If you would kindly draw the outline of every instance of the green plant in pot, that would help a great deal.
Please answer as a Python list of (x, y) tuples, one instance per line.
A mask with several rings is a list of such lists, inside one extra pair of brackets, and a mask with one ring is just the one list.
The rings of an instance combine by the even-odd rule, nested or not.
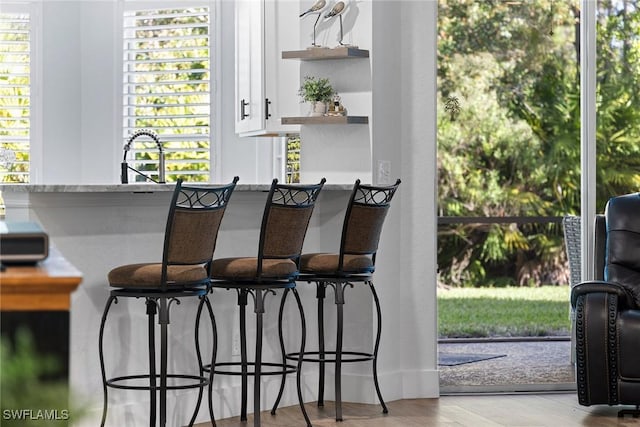
[(313, 76), (306, 76), (303, 83), (300, 88), (299, 94), (304, 101), (311, 103), (312, 106), (310, 114), (312, 116), (323, 116), (326, 112), (326, 104), (330, 101), (334, 91), (328, 79), (326, 78), (317, 78)]

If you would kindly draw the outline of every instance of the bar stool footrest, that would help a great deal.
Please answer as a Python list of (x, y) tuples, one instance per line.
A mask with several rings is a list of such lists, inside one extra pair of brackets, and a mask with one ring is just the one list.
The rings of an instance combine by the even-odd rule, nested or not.
[[(336, 357), (335, 359), (336, 351), (324, 351), (324, 358), (320, 357), (320, 351), (309, 351), (311, 352), (304, 351), (302, 362), (314, 362), (318, 363), (322, 362), (331, 363), (336, 363)], [(346, 363), (369, 361), (374, 360), (374, 355), (371, 353), (348, 351), (343, 351), (341, 362)], [(286, 354), (286, 359), (291, 360), (298, 360), (299, 356), (298, 352)], [(327, 358), (327, 355), (335, 356), (332, 358)], [(308, 356), (317, 356), (315, 357), (306, 357)], [(347, 355), (347, 359), (343, 357)]]
[[(261, 366), (271, 368), (280, 368), (277, 370), (261, 371), (260, 375), (266, 376), (273, 375), (281, 375), (297, 372), (297, 366), (286, 364), (283, 369), (283, 363), (263, 362), (262, 361)], [(220, 367), (242, 367), (242, 362), (224, 362), (215, 364), (214, 374), (242, 376), (242, 372), (230, 370), (217, 369)], [(203, 369), (208, 372), (211, 370), (211, 365), (204, 365)], [(255, 376), (255, 370), (247, 371), (247, 375)], [(247, 366), (255, 367), (255, 362), (247, 362)]]
[[(107, 380), (106, 385), (110, 387), (120, 389), (143, 390), (149, 391), (153, 388), (148, 385), (143, 386), (141, 385), (134, 385), (120, 384), (120, 382), (125, 381), (137, 380), (144, 379), (149, 381), (151, 376), (148, 374), (142, 374), (138, 375), (133, 375), (114, 377)], [(195, 388), (203, 388), (209, 384), (208, 378), (194, 375), (178, 374), (167, 374), (167, 379), (184, 379), (198, 381), (195, 383), (177, 385), (167, 385), (165, 389), (170, 390), (186, 389)], [(159, 374), (155, 375), (156, 379), (160, 378)], [(156, 385), (155, 389), (159, 390), (160, 386)]]

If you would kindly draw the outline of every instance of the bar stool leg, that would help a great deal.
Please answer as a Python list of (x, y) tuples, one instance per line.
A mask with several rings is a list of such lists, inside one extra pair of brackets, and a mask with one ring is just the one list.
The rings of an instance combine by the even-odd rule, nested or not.
[(262, 355), (262, 341), (263, 325), (264, 303), (263, 296), (264, 298), (263, 290), (256, 290), (254, 295), (255, 297), (256, 333), (254, 379), (254, 427), (260, 427), (261, 379)]
[[(199, 374), (202, 378), (204, 374), (201, 352), (200, 348), (199, 337), (200, 319), (206, 295), (199, 298), (198, 307), (196, 313), (195, 330), (194, 334), (196, 355), (199, 368)], [(189, 426), (193, 425), (198, 412), (200, 407), (203, 394), (203, 388), (200, 386), (196, 406), (194, 412), (190, 421)]]
[(302, 304), (297, 290), (294, 287), (292, 290), (295, 296), (300, 315), (301, 327), (301, 343), (298, 355), (296, 374), (296, 381), (299, 404), (305, 420), (307, 427), (312, 427), (312, 425), (305, 408), (302, 393), (301, 380), (302, 364), (304, 356), (304, 351), (306, 340), (306, 322)]
[(217, 338), (217, 325), (215, 319), (214, 313), (208, 297), (205, 294), (205, 303), (207, 307), (212, 324), (212, 334), (213, 338), (212, 347), (211, 367), (210, 371), (209, 384), (208, 397), (209, 413), (212, 427), (216, 427), (216, 424), (214, 415), (212, 398), (213, 386), (213, 381), (215, 365), (217, 354), (218, 343)]
[(156, 374), (155, 351), (155, 315), (157, 312), (157, 308), (156, 301), (148, 297), (146, 301), (148, 320), (148, 339), (149, 361), (149, 372), (150, 394), (150, 426), (154, 427), (156, 422), (157, 393), (156, 395), (157, 387)]
[(368, 281), (367, 284), (368, 284), (373, 296), (376, 308), (377, 316), (377, 330), (375, 343), (374, 347), (373, 358), (373, 372), (374, 382), (377, 394), (382, 407), (383, 407), (383, 413), (388, 413), (387, 407), (383, 399), (379, 385), (377, 371), (377, 358), (381, 335), (382, 319), (381, 310), (379, 300), (372, 281)]
[(106, 303), (101, 322), (99, 334), (99, 355), (102, 379), (103, 383), (103, 412), (101, 421), (100, 426), (104, 427), (106, 419), (107, 410), (108, 404), (108, 391), (105, 367), (104, 363), (103, 344), (104, 330), (106, 319), (112, 303), (115, 302), (117, 303), (117, 298), (113, 296), (110, 296)]
[(344, 291), (348, 283), (336, 283), (335, 293), (337, 314), (336, 354), (335, 355), (335, 397), (336, 421), (343, 421), (342, 412), (341, 383), (341, 368), (342, 358), (343, 336), (343, 319), (344, 297)]
[(316, 282), (317, 292), (316, 296), (317, 300), (318, 333), (319, 359), (319, 373), (318, 396), (318, 400), (317, 404), (319, 408), (324, 406), (325, 371), (325, 349), (324, 326), (324, 301), (326, 294), (326, 286), (325, 282)]
[(167, 420), (167, 376), (168, 354), (168, 335), (167, 337), (169, 320), (168, 303), (166, 297), (160, 297), (160, 309), (159, 313), (160, 331), (160, 402), (160, 426), (162, 427), (166, 426)]
[(291, 289), (294, 293), (301, 318), (301, 346), (298, 354), (298, 358), (296, 370), (296, 382), (298, 398), (300, 407), (308, 427), (310, 427), (311, 423), (307, 414), (302, 395), (301, 378), (302, 362), (303, 362), (306, 337), (306, 323), (304, 315), (303, 307), (296, 289), (285, 288), (280, 306), (279, 313), (278, 324), (280, 345), (283, 358), (283, 362), (282, 369), (283, 371), (281, 384), (278, 396), (270, 414), (275, 415), (275, 414), (283, 393), (286, 376), (286, 350), (284, 345), (284, 341), (282, 329), (284, 308), (287, 296)]
[(288, 295), (289, 290), (288, 288), (284, 290), (279, 309), (278, 320), (278, 329), (279, 341), (282, 357), (282, 375), (280, 387), (278, 394), (271, 411), (271, 415), (275, 415), (277, 409), (283, 393), (285, 385), (286, 377), (286, 372), (287, 368), (286, 363), (287, 362), (286, 355), (286, 350), (284, 344), (284, 340), (282, 328), (283, 322), (283, 316), (286, 299)]
[[(212, 335), (214, 340), (214, 346), (213, 344), (211, 367), (209, 374), (208, 384), (209, 410), (210, 419), (213, 426), (215, 426), (212, 405), (212, 390), (211, 385), (215, 359), (215, 344), (216, 336), (215, 319), (209, 303), (207, 295), (201, 296), (196, 314), (195, 331), (195, 346), (198, 365), (200, 367), (199, 372), (200, 377), (204, 377), (204, 367), (202, 362), (202, 358), (199, 339), (200, 320), (203, 307), (205, 303), (207, 304), (209, 312), (208, 312), (212, 326), (213, 331)], [(204, 391), (203, 387), (200, 387), (196, 406), (194, 412), (188, 426), (192, 426), (195, 422), (201, 403)]]
[(238, 301), (240, 316), (239, 320), (240, 332), (241, 373), (241, 408), (240, 421), (247, 421), (247, 392), (248, 384), (247, 359), (246, 336), (246, 315), (247, 295), (248, 291), (244, 289), (238, 291)]

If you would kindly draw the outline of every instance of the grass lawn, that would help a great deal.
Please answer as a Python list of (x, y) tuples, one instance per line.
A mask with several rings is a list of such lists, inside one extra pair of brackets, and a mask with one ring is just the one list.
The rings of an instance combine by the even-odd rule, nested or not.
[(569, 297), (570, 291), (568, 286), (544, 286), (540, 287), (468, 288), (438, 289), (438, 332), (440, 338), (481, 337), (567, 336), (570, 334), (569, 307)]

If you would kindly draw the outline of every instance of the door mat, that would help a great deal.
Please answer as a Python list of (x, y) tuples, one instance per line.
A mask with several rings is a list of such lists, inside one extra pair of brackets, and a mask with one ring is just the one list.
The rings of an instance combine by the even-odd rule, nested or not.
[(483, 354), (461, 353), (446, 353), (440, 352), (438, 356), (438, 365), (445, 366), (454, 366), (497, 358), (506, 357), (506, 354)]

